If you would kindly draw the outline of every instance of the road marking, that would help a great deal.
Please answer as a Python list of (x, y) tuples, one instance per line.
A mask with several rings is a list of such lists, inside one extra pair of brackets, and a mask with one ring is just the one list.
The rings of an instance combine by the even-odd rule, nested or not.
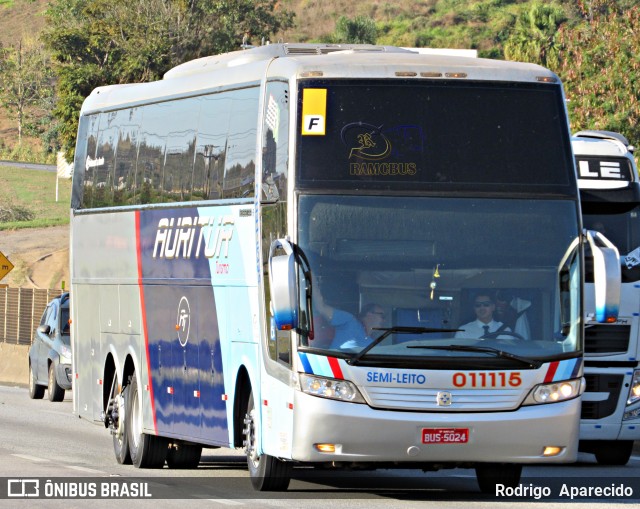
[(225, 505), (231, 505), (229, 506), (238, 505), (245, 505), (241, 502), (235, 501), (236, 500), (224, 499), (208, 499), (208, 501), (218, 503)]
[(12, 456), (24, 459), (29, 461), (36, 462), (50, 462), (50, 460), (27, 455), (19, 454), (12, 454)]
[(69, 465), (65, 465), (66, 468), (78, 471), (90, 473), (101, 474), (107, 474), (103, 471), (97, 470), (85, 467)]

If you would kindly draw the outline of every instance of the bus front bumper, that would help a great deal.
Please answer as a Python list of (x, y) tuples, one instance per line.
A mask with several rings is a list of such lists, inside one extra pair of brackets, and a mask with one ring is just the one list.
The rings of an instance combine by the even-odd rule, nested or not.
[[(375, 409), (363, 404), (348, 403), (315, 397), (296, 391), (293, 430), (292, 460), (306, 462), (357, 463), (444, 463), (448, 464), (497, 462), (512, 463), (565, 463), (575, 461), (577, 456), (580, 409), (580, 398), (560, 403), (524, 407), (510, 412), (424, 413)], [(423, 443), (423, 429), (468, 429), (468, 440), (464, 443)], [(547, 457), (542, 453), (547, 446), (560, 448), (560, 453)], [(333, 445), (334, 452), (320, 452), (319, 444)]]

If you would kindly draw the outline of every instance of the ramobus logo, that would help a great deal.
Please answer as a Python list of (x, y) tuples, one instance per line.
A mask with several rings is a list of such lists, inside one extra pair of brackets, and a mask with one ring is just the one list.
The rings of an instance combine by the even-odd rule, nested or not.
[(228, 257), (229, 247), (233, 234), (235, 222), (233, 216), (221, 216), (217, 218), (213, 216), (206, 216), (194, 217), (189, 216), (178, 218), (161, 218), (158, 223), (152, 258), (163, 258), (167, 259), (199, 257), (213, 258)]

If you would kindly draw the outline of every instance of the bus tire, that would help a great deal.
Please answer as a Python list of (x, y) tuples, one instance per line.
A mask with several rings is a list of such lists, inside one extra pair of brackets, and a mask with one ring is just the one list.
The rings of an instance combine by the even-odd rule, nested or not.
[(130, 456), (133, 464), (136, 468), (163, 468), (167, 454), (168, 444), (167, 440), (163, 437), (148, 434), (143, 432), (142, 419), (142, 403), (138, 387), (136, 375), (134, 371), (129, 388), (129, 394), (127, 399), (126, 414), (126, 429), (128, 440)]
[(616, 465), (621, 466), (627, 464), (631, 456), (634, 442), (630, 440), (625, 440), (621, 441), (602, 441), (595, 446), (594, 453), (598, 463), (604, 465)]
[(169, 468), (176, 469), (190, 469), (197, 468), (201, 458), (202, 450), (202, 446), (195, 444), (185, 444), (178, 444), (168, 450), (166, 461)]
[(291, 478), (291, 465), (274, 457), (265, 454), (258, 456), (256, 448), (256, 430), (255, 426), (256, 420), (256, 411), (253, 393), (251, 393), (247, 408), (247, 413), (244, 420), (245, 451), (247, 455), (247, 461), (249, 473), (252, 485), (256, 491), (283, 491), (287, 489)]
[[(118, 421), (116, 429), (112, 431), (113, 443), (113, 447), (116, 459), (119, 464), (132, 464), (129, 447), (128, 434), (126, 422), (127, 411), (126, 411), (128, 399), (129, 387), (128, 385), (123, 388), (121, 392), (116, 398), (115, 404), (118, 405)], [(115, 382), (117, 388), (117, 379)]]
[(501, 484), (507, 487), (515, 487), (519, 484), (522, 470), (522, 465), (518, 464), (500, 464), (488, 463), (475, 466), (475, 468), (478, 485), (482, 493), (495, 495), (496, 484)]

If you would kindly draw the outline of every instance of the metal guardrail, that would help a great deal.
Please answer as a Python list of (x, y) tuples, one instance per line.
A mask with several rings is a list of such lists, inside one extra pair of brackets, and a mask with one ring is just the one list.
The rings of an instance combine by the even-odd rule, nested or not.
[(22, 288), (0, 288), (0, 343), (23, 345), (31, 345), (35, 329), (39, 325), (42, 314), (50, 300), (60, 295), (63, 290)]

